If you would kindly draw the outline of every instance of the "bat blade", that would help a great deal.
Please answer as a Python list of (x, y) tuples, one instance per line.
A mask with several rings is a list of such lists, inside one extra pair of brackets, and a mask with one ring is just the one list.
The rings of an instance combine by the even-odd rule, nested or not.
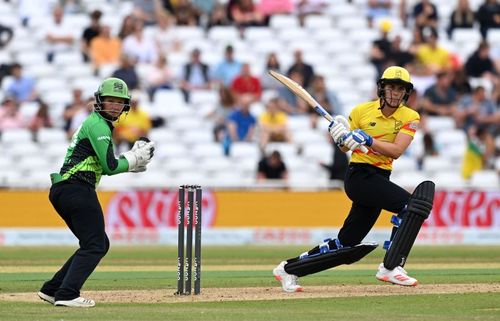
[(269, 70), (269, 74), (285, 86), (297, 96), (304, 100), (304, 101), (320, 115), (322, 116), (330, 122), (333, 121), (333, 117), (308, 93), (304, 88), (294, 81), (287, 77), (273, 70)]
[[(294, 93), (294, 94), (302, 99), (312, 108), (320, 115), (322, 116), (330, 122), (334, 121), (333, 117), (301, 86), (297, 83), (291, 79), (273, 70), (268, 70), (269, 74), (285, 86)], [(361, 144), (358, 148), (364, 153), (368, 153), (368, 148)]]

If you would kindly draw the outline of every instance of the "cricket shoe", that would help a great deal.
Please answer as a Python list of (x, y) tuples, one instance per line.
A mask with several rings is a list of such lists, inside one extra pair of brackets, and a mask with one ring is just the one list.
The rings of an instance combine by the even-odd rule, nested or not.
[(273, 274), (277, 280), (281, 282), (282, 287), (285, 292), (291, 292), (289, 293), (298, 292), (302, 292), (303, 290), (302, 285), (301, 287), (298, 283), (297, 285), (298, 279), (298, 277), (294, 275), (290, 274), (287, 273), (284, 268), (287, 262), (286, 261), (282, 261), (277, 267), (273, 269)]
[(57, 306), (75, 307), (86, 308), (92, 307), (96, 306), (94, 301), (90, 299), (86, 299), (82, 297), (79, 297), (72, 300), (61, 300), (55, 301), (54, 305)]
[(55, 302), (55, 300), (54, 296), (51, 296), (44, 293), (40, 291), (37, 294), (41, 300), (45, 301), (53, 305)]
[(378, 268), (378, 270), (376, 274), (376, 278), (381, 281), (388, 282), (398, 285), (405, 286), (417, 286), (418, 282), (416, 279), (409, 276), (403, 267), (398, 266), (392, 270), (389, 270), (385, 268), (383, 263), (381, 263)]

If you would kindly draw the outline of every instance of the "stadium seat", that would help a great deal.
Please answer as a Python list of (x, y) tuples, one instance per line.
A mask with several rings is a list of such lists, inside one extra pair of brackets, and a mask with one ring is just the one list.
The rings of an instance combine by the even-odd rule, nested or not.
[(27, 145), (32, 142), (32, 134), (29, 130), (25, 129), (10, 129), (8, 130), (4, 130), (1, 135), (1, 140), (4, 146), (18, 145), (22, 145), (26, 144)]
[(474, 172), (470, 180), (470, 186), (474, 188), (496, 189), (500, 188), (500, 180), (499, 176), (497, 172), (493, 170), (484, 170), (482, 171)]
[(272, 15), (269, 22), (269, 26), (274, 29), (287, 29), (296, 28), (300, 26), (299, 21), (297, 17), (293, 15), (288, 15), (274, 14), (276, 15)]
[(441, 171), (435, 173), (433, 177), (433, 181), (436, 185), (436, 189), (442, 189), (446, 188), (451, 189), (459, 189), (464, 188), (467, 186), (466, 182), (461, 175), (459, 171)]
[(452, 117), (442, 116), (429, 116), (426, 120), (426, 124), (427, 130), (433, 133), (440, 131), (446, 130), (450, 130), (455, 129), (455, 122), (453, 118)]
[(66, 133), (62, 130), (58, 128), (42, 128), (38, 131), (37, 138), (38, 138), (38, 142), (42, 144), (64, 144), (67, 142)]
[(330, 28), (334, 27), (333, 26), (333, 21), (332, 17), (325, 15), (309, 15), (305, 17), (304, 22), (304, 27), (312, 31), (315, 31), (319, 29)]

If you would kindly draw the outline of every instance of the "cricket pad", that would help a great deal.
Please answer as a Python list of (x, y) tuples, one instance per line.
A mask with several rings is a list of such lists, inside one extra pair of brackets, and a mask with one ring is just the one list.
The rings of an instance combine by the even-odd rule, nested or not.
[(358, 261), (375, 249), (379, 245), (376, 243), (362, 243), (352, 247), (345, 247), (310, 257), (307, 257), (285, 265), (285, 271), (290, 274), (300, 277), (315, 273), (345, 264), (351, 264)]
[(407, 212), (398, 229), (384, 258), (384, 266), (388, 269), (393, 269), (398, 266), (404, 266), (410, 251), (415, 241), (423, 223), (428, 217), (432, 209), (435, 189), (435, 184), (430, 181), (424, 181), (417, 186), (410, 198), (407, 209)]

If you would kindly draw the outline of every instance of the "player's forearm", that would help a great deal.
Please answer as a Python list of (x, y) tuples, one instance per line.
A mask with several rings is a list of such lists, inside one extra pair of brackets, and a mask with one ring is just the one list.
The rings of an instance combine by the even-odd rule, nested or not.
[(394, 143), (382, 141), (380, 140), (375, 139), (374, 138), (373, 143), (370, 147), (374, 151), (386, 156), (390, 157), (394, 159), (398, 159), (404, 152), (406, 148), (403, 146)]

